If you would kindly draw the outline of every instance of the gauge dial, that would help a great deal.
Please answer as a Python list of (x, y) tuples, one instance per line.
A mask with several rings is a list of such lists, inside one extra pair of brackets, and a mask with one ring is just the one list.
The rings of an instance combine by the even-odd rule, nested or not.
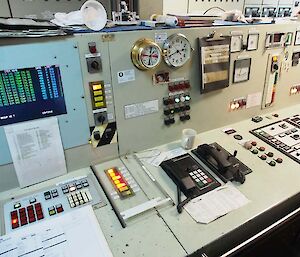
[(251, 63), (251, 59), (249, 58), (244, 59), (236, 60), (234, 63), (234, 70), (233, 83), (236, 83), (245, 81), (249, 80)]
[(191, 55), (191, 51), (192, 49), (190, 43), (186, 37), (184, 35), (180, 34), (174, 34), (167, 38), (164, 43), (163, 48), (164, 55), (164, 59), (167, 64), (172, 67), (180, 67), (182, 66), (190, 59)]
[(139, 39), (134, 45), (131, 51), (131, 58), (133, 63), (138, 69), (145, 70), (153, 69), (157, 67), (160, 63), (162, 59), (162, 55), (160, 47), (154, 42), (152, 40), (148, 39)]

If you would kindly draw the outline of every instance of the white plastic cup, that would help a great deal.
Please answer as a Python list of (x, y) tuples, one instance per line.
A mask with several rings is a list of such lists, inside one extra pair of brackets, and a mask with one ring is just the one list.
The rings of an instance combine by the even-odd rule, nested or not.
[(182, 132), (181, 146), (185, 149), (187, 150), (192, 149), (194, 144), (195, 138), (197, 134), (197, 132), (193, 129), (183, 129)]

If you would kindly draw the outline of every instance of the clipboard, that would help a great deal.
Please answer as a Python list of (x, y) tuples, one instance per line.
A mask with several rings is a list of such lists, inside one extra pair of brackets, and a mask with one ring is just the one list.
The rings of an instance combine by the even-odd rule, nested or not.
[(201, 94), (220, 89), (225, 88), (229, 86), (230, 57), (230, 50), (231, 38), (228, 36), (223, 36), (214, 32), (206, 37), (198, 38), (199, 42), (200, 63), (201, 83), (200, 90)]

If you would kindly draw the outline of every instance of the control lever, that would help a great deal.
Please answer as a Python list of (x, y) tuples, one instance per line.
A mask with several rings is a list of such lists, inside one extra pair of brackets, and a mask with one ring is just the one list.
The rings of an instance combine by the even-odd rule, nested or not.
[[(240, 171), (240, 167), (239, 163), (235, 163), (237, 164), (232, 165), (232, 169), (233, 179), (236, 181), (241, 183), (242, 185), (245, 181), (245, 175)], [(228, 161), (231, 158), (235, 158), (237, 155), (237, 150), (235, 150), (233, 154), (234, 155), (228, 155)]]

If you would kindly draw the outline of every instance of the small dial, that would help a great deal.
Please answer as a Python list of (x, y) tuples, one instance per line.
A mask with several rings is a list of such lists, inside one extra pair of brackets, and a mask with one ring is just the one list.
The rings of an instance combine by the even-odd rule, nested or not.
[(139, 39), (134, 45), (131, 51), (131, 58), (133, 63), (138, 69), (143, 70), (147, 70), (156, 68), (160, 63), (162, 59), (162, 55), (160, 47), (154, 42), (152, 40), (148, 39)]
[(154, 68), (159, 63), (161, 58), (160, 49), (155, 46), (151, 45), (145, 47), (141, 53), (141, 61), (145, 67), (152, 68)]
[(180, 67), (182, 66), (190, 59), (191, 55), (191, 51), (192, 49), (190, 43), (186, 37), (184, 35), (180, 34), (174, 34), (167, 38), (163, 45), (164, 59), (167, 64), (172, 67)]
[(244, 59), (236, 60), (234, 63), (234, 70), (233, 83), (236, 83), (245, 81), (249, 80), (251, 63), (251, 59), (249, 58)]

